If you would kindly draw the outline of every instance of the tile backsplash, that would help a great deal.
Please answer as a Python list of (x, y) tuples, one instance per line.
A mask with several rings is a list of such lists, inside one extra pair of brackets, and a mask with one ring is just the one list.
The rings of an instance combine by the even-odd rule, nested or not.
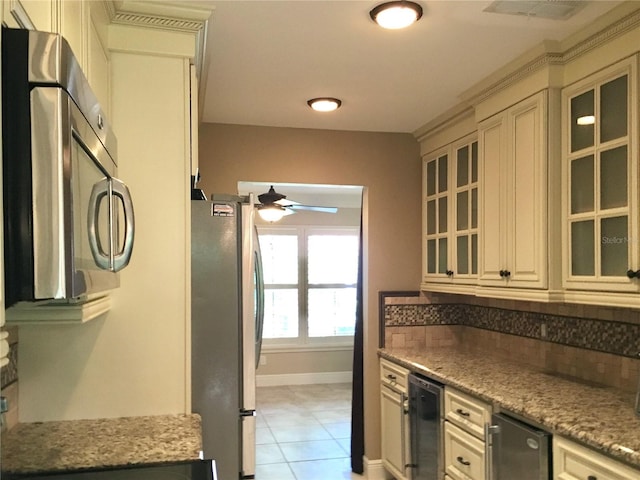
[(632, 310), (563, 304), (547, 304), (480, 298), (461, 295), (418, 293), (396, 295), (392, 292), (381, 293), (383, 309), (382, 327), (384, 344), (395, 347), (424, 348), (462, 344), (470, 350), (489, 352), (551, 372), (632, 391), (636, 390), (640, 373), (640, 313)]

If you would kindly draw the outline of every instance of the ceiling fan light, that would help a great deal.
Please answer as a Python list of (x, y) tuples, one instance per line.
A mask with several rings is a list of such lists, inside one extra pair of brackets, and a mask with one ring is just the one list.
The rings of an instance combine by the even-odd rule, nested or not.
[(403, 1), (393, 1), (380, 4), (370, 11), (371, 18), (380, 26), (387, 29), (401, 29), (409, 26), (421, 18), (423, 11), (421, 6), (414, 2), (402, 0)]
[(328, 97), (321, 97), (308, 100), (307, 103), (313, 110), (320, 112), (329, 112), (337, 110), (341, 105), (341, 100), (336, 98)]
[(275, 204), (266, 205), (258, 206), (258, 213), (263, 220), (269, 222), (276, 222), (282, 219), (286, 212), (285, 208), (279, 205)]

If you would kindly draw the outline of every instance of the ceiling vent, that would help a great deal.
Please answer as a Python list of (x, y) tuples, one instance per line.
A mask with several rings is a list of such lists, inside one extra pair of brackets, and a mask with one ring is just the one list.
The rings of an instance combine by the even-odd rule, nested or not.
[(572, 16), (589, 2), (582, 1), (544, 0), (496, 0), (487, 7), (484, 12), (508, 14), (548, 19), (561, 20), (566, 20)]

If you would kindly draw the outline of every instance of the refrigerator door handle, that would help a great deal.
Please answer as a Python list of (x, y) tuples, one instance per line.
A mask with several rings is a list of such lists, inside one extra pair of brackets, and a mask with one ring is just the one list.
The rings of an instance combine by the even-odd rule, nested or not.
[(256, 368), (258, 367), (261, 353), (263, 332), (264, 320), (265, 292), (263, 270), (262, 260), (257, 229), (254, 225), (254, 235), (255, 277), (256, 299), (256, 354)]

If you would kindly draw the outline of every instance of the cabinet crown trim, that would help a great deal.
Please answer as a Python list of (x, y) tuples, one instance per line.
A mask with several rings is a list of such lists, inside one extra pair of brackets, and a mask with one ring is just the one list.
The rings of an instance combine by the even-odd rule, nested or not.
[(475, 106), (498, 92), (518, 83), (530, 75), (544, 68), (556, 66), (563, 66), (598, 47), (637, 27), (640, 23), (640, 10), (636, 10), (628, 15), (573, 45), (560, 45), (556, 42), (544, 42), (531, 50), (521, 58), (513, 62), (470, 89), (462, 93), (460, 97), (464, 103)]
[(190, 32), (198, 32), (205, 27), (206, 22), (198, 20), (194, 20), (180, 19), (154, 15), (125, 12), (115, 12), (112, 21), (113, 23), (129, 25), (152, 27)]

